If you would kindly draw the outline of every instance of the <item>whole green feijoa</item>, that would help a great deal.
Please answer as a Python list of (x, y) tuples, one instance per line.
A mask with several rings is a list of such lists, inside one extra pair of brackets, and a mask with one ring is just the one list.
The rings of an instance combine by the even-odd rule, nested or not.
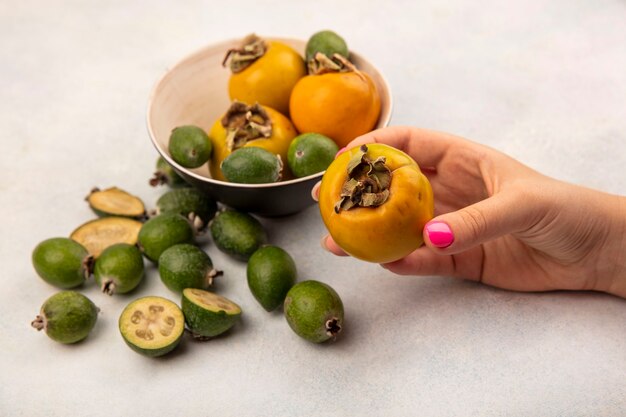
[(247, 279), (249, 287), (253, 295), (266, 311), (272, 311), (283, 304), (286, 295), (289, 290), (295, 283), (297, 275), (296, 265), (293, 259), (286, 251), (279, 247), (269, 245), (260, 248), (249, 258), (247, 266)]
[(138, 243), (141, 250), (145, 256), (153, 262), (157, 262), (163, 251), (176, 244), (183, 243), (193, 243), (195, 231), (189, 221), (178, 213), (163, 213), (147, 221), (141, 228), (138, 235)]
[(221, 168), (223, 174), (227, 181), (237, 183), (257, 184), (278, 182), (282, 177), (283, 164), (279, 156), (259, 147), (244, 147), (236, 150), (229, 155), (222, 161)]
[(182, 166), (188, 168), (196, 168), (207, 162), (211, 156), (212, 150), (212, 142), (204, 130), (199, 127), (190, 125), (175, 127), (170, 136), (168, 147), (170, 153), (173, 159)]
[(349, 51), (345, 40), (335, 32), (328, 30), (323, 30), (312, 35), (309, 39), (306, 46), (305, 54), (307, 62), (314, 58), (316, 53), (320, 52), (330, 58), (336, 53), (346, 58), (349, 58)]
[[(194, 188), (180, 188), (171, 190), (160, 197), (156, 204), (157, 208), (155, 212), (160, 213), (172, 212), (180, 214), (190, 219), (197, 227), (200, 230), (206, 227), (217, 211), (217, 205), (216, 201), (203, 192)], [(198, 223), (198, 218), (202, 223)]]
[(190, 331), (195, 338), (202, 339), (214, 337), (223, 333), (231, 328), (240, 319), (241, 313), (241, 308), (237, 304), (226, 298), (208, 291), (197, 289), (189, 288), (183, 290), (183, 295), (181, 305), (187, 325)]
[(343, 304), (338, 294), (329, 285), (313, 280), (301, 282), (293, 286), (287, 294), (284, 304), (284, 313), (289, 325), (294, 332), (306, 340), (316, 343), (320, 343), (335, 337), (342, 330), (344, 315)]
[(267, 234), (260, 222), (257, 219), (246, 213), (233, 210), (227, 210), (217, 214), (210, 225), (210, 229), (213, 240), (217, 247), (222, 251), (230, 255), (239, 259), (246, 260), (260, 247), (267, 241)]
[(303, 177), (321, 172), (327, 169), (334, 159), (339, 149), (336, 143), (331, 139), (323, 135), (316, 133), (305, 133), (294, 138), (290, 144), (288, 151), (288, 164), (291, 170), (296, 177)]
[(131, 291), (136, 288), (144, 277), (144, 262), (140, 251), (137, 246), (124, 243), (120, 243), (107, 247), (95, 262), (94, 273), (95, 280), (103, 292), (109, 295), (126, 293)]
[(182, 310), (173, 302), (162, 297), (154, 296), (146, 296), (133, 301), (127, 305), (120, 316), (118, 324), (121, 335), (128, 346), (137, 353), (150, 357), (163, 356), (176, 348), (181, 340), (185, 330), (185, 321)]
[(177, 292), (181, 292), (186, 288), (190, 288), (205, 289), (212, 285), (214, 277), (222, 273), (214, 268), (210, 257), (202, 249), (190, 244), (179, 244), (166, 249), (161, 255), (158, 260), (159, 268), (159, 272), (162, 282), (171, 290)]
[(61, 343), (68, 344), (75, 343), (86, 338), (95, 325), (97, 319), (98, 309), (93, 302), (83, 295), (74, 291), (62, 291), (52, 296), (45, 301), (41, 308), (40, 313), (37, 317), (30, 325), (38, 330), (43, 330), (51, 339)]
[(86, 248), (74, 240), (67, 238), (52, 238), (43, 241), (37, 245), (32, 254), (32, 261), (34, 268), (39, 276), (45, 281), (54, 286), (65, 289), (76, 287), (84, 283), (86, 278), (90, 275), (90, 269), (93, 258), (89, 254)]
[(149, 184), (154, 187), (165, 184), (172, 188), (181, 187), (187, 186), (188, 184), (174, 169), (163, 157), (158, 157), (156, 164), (156, 170), (153, 175), (153, 177), (149, 180)]

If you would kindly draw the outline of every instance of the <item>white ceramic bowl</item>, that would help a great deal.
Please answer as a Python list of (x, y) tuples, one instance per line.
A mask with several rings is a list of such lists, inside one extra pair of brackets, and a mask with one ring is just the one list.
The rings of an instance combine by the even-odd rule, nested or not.
[[(214, 122), (223, 114), (230, 104), (227, 89), (230, 70), (221, 65), (227, 50), (238, 46), (242, 40), (235, 39), (208, 46), (184, 58), (165, 73), (156, 84), (150, 96), (147, 114), (147, 126), (152, 141), (157, 150), (162, 156), (185, 180), (227, 206), (263, 216), (280, 216), (295, 213), (314, 203), (310, 195), (310, 191), (314, 184), (321, 179), (324, 172), (305, 177), (271, 184), (245, 184), (231, 183), (212, 179), (207, 164), (195, 169), (188, 169), (177, 164), (171, 157), (168, 151), (168, 141), (173, 128), (183, 125), (196, 125), (208, 131)], [(391, 118), (392, 106), (392, 99), (388, 84), (383, 76), (376, 68), (357, 53), (351, 51), (351, 61), (362, 71), (366, 72), (373, 80), (381, 96), (381, 112), (376, 128), (387, 126)], [(270, 38), (288, 44), (304, 56), (306, 41), (284, 38)]]

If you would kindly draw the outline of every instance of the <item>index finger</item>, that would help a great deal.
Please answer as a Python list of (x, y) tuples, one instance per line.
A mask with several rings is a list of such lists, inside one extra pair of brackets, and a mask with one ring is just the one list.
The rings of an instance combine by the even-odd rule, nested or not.
[(395, 126), (378, 129), (356, 138), (348, 144), (346, 148), (351, 148), (371, 143), (379, 143), (388, 145), (403, 151), (411, 156), (421, 167), (430, 168), (436, 168), (452, 144), (458, 141), (457, 137), (446, 133), (405, 126)]

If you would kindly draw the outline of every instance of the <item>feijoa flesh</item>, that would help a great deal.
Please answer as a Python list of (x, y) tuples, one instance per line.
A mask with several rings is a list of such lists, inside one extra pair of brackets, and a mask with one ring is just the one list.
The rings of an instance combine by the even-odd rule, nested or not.
[(32, 254), (32, 262), (35, 270), (42, 279), (50, 284), (60, 288), (67, 289), (76, 287), (84, 283), (86, 278), (90, 276), (93, 259), (83, 245), (71, 239), (70, 238), (53, 238), (45, 240), (37, 245)]
[(138, 243), (141, 250), (148, 259), (154, 262), (158, 262), (159, 257), (167, 248), (180, 243), (193, 243), (195, 232), (190, 222), (184, 217), (176, 213), (164, 213), (152, 218), (143, 224), (138, 236)]
[(201, 230), (206, 227), (217, 211), (217, 205), (216, 201), (204, 193), (194, 188), (180, 188), (171, 190), (160, 197), (156, 204), (156, 214), (171, 212), (180, 214), (190, 220), (195, 225), (196, 229)]
[(171, 133), (168, 146), (172, 159), (182, 166), (188, 168), (195, 168), (199, 167), (207, 162), (211, 156), (212, 150), (212, 142), (204, 130), (199, 127), (191, 125), (187, 125), (175, 128)]
[(274, 310), (283, 304), (285, 297), (290, 288), (295, 284), (297, 275), (296, 265), (293, 259), (286, 251), (279, 247), (270, 245), (262, 247), (253, 253), (248, 261), (247, 268), (247, 279), (250, 290), (257, 301), (262, 305), (265, 310), (270, 311)]
[(196, 246), (189, 244), (177, 244), (166, 249), (161, 255), (158, 260), (159, 273), (162, 281), (171, 291), (181, 292), (186, 288), (190, 288), (205, 289), (212, 285), (214, 277), (222, 273), (213, 267), (211, 258), (201, 249)]
[(267, 241), (267, 234), (260, 222), (257, 219), (246, 213), (233, 210), (227, 210), (217, 214), (210, 225), (210, 229), (213, 240), (216, 246), (222, 251), (234, 257), (242, 260), (246, 260), (260, 247)]
[(144, 277), (144, 264), (143, 257), (137, 246), (124, 243), (119, 243), (106, 248), (95, 262), (94, 273), (95, 282), (100, 286), (101, 291), (109, 295), (126, 293), (131, 291), (136, 288)]
[(334, 159), (339, 149), (336, 143), (331, 139), (323, 135), (315, 133), (305, 133), (294, 138), (290, 144), (288, 151), (288, 166), (296, 177), (303, 177), (321, 172), (327, 169)]
[(234, 151), (223, 160), (221, 164), (221, 169), (223, 174), (227, 181), (236, 183), (257, 184), (278, 182), (282, 177), (283, 164), (279, 156), (259, 147), (243, 147)]
[(41, 308), (40, 313), (37, 317), (31, 324), (36, 330), (44, 330), (48, 337), (55, 341), (65, 344), (71, 344), (82, 340), (87, 337), (95, 325), (97, 319), (98, 309), (93, 302), (83, 295), (74, 291), (62, 291), (52, 296), (45, 301)]
[(330, 30), (323, 30), (312, 35), (308, 40), (305, 51), (306, 61), (308, 62), (313, 59), (318, 52), (322, 53), (330, 58), (336, 53), (347, 59), (349, 56), (349, 51), (346, 43), (344, 39), (336, 33)]
[(315, 343), (320, 343), (336, 337), (343, 327), (344, 311), (342, 302), (335, 290), (326, 284), (313, 280), (307, 280), (294, 285), (287, 294), (284, 304), (284, 314), (291, 329), (302, 338)]
[(241, 313), (241, 308), (234, 302), (226, 298), (208, 291), (197, 289), (188, 288), (183, 290), (182, 303), (182, 308), (188, 328), (195, 337), (201, 339), (215, 337), (227, 331), (240, 319)]
[(127, 305), (121, 314), (119, 320), (119, 329), (122, 336), (127, 345), (136, 352), (149, 357), (155, 357), (164, 355), (172, 351), (179, 343), (184, 332), (184, 317), (182, 311), (173, 301), (157, 296), (148, 296), (136, 300)]
[(90, 221), (80, 226), (71, 233), (70, 238), (75, 241), (83, 245), (91, 255), (97, 258), (103, 250), (112, 245), (118, 243), (126, 243), (132, 245), (137, 244), (138, 235), (139, 231), (142, 227), (143, 223), (132, 219), (116, 216), (111, 216)]
[(103, 190), (95, 187), (86, 198), (86, 200), (91, 208), (97, 215), (102, 217), (107, 216), (118, 216), (134, 218), (143, 218), (145, 215), (145, 206), (141, 199), (117, 187), (113, 187)]
[(187, 186), (188, 184), (174, 169), (163, 157), (158, 157), (156, 165), (156, 170), (153, 175), (153, 177), (149, 180), (149, 184), (154, 187), (161, 185), (167, 185), (172, 188), (181, 187)]

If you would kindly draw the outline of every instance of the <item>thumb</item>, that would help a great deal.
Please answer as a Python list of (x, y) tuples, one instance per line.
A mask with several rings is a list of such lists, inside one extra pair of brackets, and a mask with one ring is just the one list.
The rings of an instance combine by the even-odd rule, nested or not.
[(438, 216), (425, 225), (423, 235), (426, 245), (442, 254), (453, 254), (461, 252), (486, 242), (508, 234), (528, 229), (532, 223), (536, 209), (536, 202), (523, 197), (516, 192), (502, 192), (465, 208)]

